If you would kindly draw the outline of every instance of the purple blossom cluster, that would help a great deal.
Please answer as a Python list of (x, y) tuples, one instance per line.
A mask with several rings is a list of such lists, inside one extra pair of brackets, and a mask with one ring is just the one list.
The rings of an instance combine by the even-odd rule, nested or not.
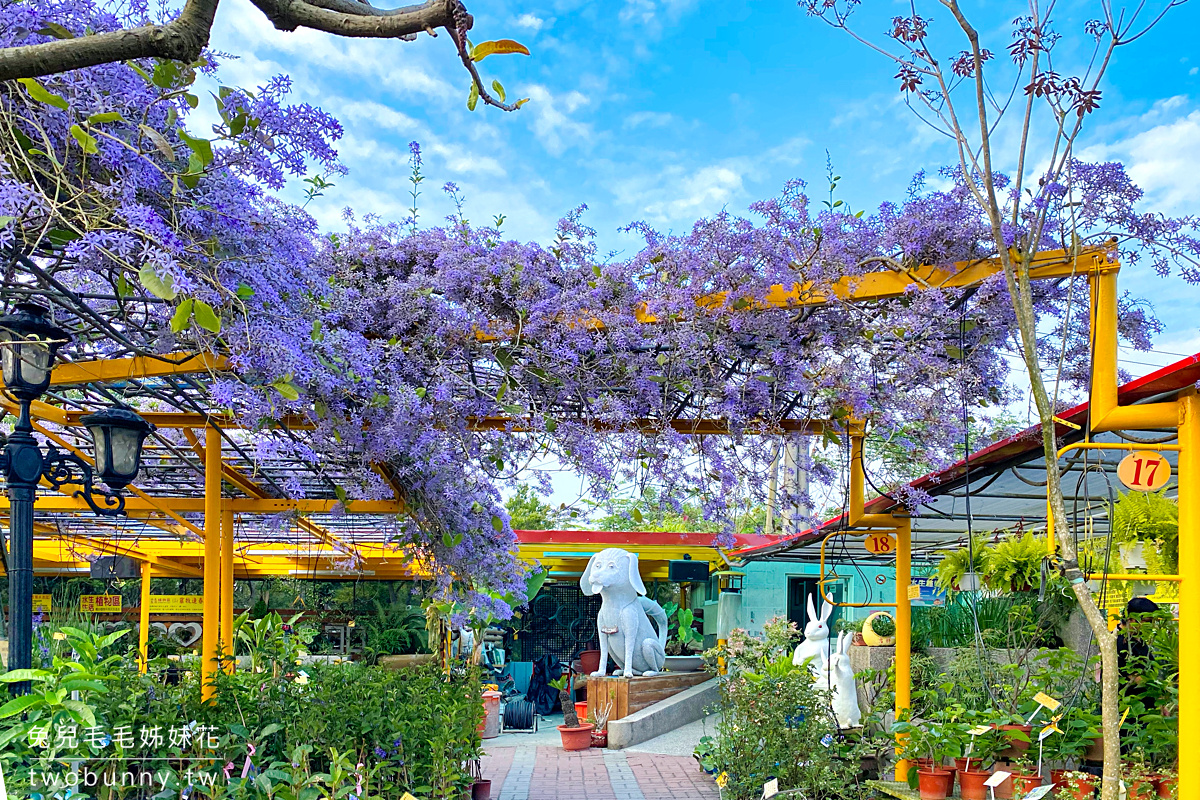
[[(629, 484), (673, 512), (692, 502), (732, 532), (737, 514), (766, 499), (767, 473), (783, 441), (807, 423), (869, 419), (874, 435), (912, 453), (914, 461), (941, 465), (953, 458), (962, 438), (960, 409), (1008, 400), (1006, 352), (1014, 346), (1015, 316), (1001, 275), (964, 290), (917, 285), (901, 296), (846, 302), (841, 298), (871, 273), (942, 268), (995, 255), (991, 226), (963, 182), (947, 172), (933, 189), (918, 175), (904, 200), (858, 214), (810, 202), (803, 182), (789, 181), (778, 196), (752, 205), (749, 218), (722, 212), (677, 235), (632, 223), (645, 244), (624, 261), (600, 258), (582, 206), (560, 221), (552, 243), (513, 242), (494, 227), (472, 225), (459, 213), (444, 226), (419, 228), (414, 217), (395, 224), (346, 214), (346, 231), (325, 235), (305, 212), (271, 195), (292, 175), (341, 172), (334, 144), (342, 133), (337, 120), (309, 105), (287, 105), (288, 80), (280, 77), (254, 91), (223, 89), (212, 139), (186, 129), (192, 107), (187, 70), (216, 70), (215, 57), (192, 67), (149, 62), (76, 71), (39, 83), (58, 103), (20, 85), (0, 85), (0, 116), (16, 136), (0, 150), (0, 209), (3, 244), (22, 248), (73, 291), (119, 296), (91, 302), (99, 316), (116, 318), (143, 351), (211, 349), (227, 353), (233, 370), (207, 383), (211, 407), (231, 410), (247, 423), (246, 448), (260, 461), (288, 458), (312, 463), (345, 501), (403, 495), (407, 512), (388, 527), (389, 540), (435, 578), (434, 587), (484, 616), (507, 618), (511, 610), (495, 597), (522, 592), (524, 570), (498, 488), (548, 456), (582, 474), (601, 503)], [(1019, 214), (1005, 226), (1005, 241), (1028, 250), (1117, 238), (1121, 256), (1135, 268), (1144, 256), (1161, 272), (1200, 254), (1195, 218), (1174, 219), (1138, 211), (1139, 191), (1119, 164), (1072, 164), (1068, 175), (1043, 183), (1027, 208), (1048, 213), (1038, 242), (1027, 242), (1032, 218)], [(1048, 352), (1062, 353), (1066, 386), (1083, 387), (1088, 369), (1086, 285), (1082, 277), (1033, 287)], [(80, 35), (148, 18), (144, 5), (116, 16), (92, 0), (37, 1), (0, 8), (0, 45), (44, 40), (50, 21)], [(1158, 325), (1147, 305), (1126, 297), (1120, 332), (1134, 346), (1145, 347)], [(220, 317), (220, 329), (170, 323), (184, 300), (208, 303)], [(305, 417), (316, 429), (302, 437), (272, 436), (267, 424), (289, 414)], [(841, 482), (838, 457), (802, 463), (819, 482)], [(101, 335), (75, 342), (76, 356), (100, 356), (118, 346)], [(798, 302), (761, 305), (779, 286), (793, 291)], [(716, 420), (728, 435), (696, 436), (689, 428)], [(821, 440), (830, 453), (846, 447), (835, 426)], [(311, 490), (296, 477), (283, 488), (297, 498)], [(45, 242), (44, 231), (60, 231), (58, 245)]]

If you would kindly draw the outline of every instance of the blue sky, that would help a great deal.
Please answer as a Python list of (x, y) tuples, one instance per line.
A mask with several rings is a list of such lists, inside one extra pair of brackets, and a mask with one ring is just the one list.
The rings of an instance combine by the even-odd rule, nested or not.
[[(429, 221), (450, 212), (438, 187), (451, 180), (464, 191), (467, 216), (479, 222), (504, 213), (509, 235), (547, 241), (559, 216), (584, 202), (603, 249), (628, 254), (639, 244), (617, 228), (637, 219), (678, 231), (723, 208), (740, 213), (754, 200), (770, 196), (791, 176), (822, 186), (827, 150), (842, 181), (840, 195), (859, 208), (901, 196), (914, 171), (936, 169), (953, 158), (945, 142), (918, 122), (899, 100), (891, 64), (805, 14), (792, 2), (701, 2), (697, 0), (616, 0), (612, 2), (468, 2), (477, 22), (473, 39), (512, 37), (530, 46), (533, 56), (492, 57), (482, 63), (488, 78), (502, 79), (510, 96), (532, 98), (517, 114), (465, 109), (468, 81), (446, 36), (410, 43), (341, 39), (315, 32), (279, 33), (245, 0), (224, 0), (211, 43), (215, 49), (238, 55), (221, 72), (223, 82), (253, 87), (280, 72), (293, 76), (296, 99), (317, 104), (341, 118), (347, 132), (339, 148), (351, 172), (309, 209), (330, 229), (338, 228), (343, 207), (388, 218), (403, 218), (408, 207), (407, 143), (421, 141), (426, 159), (422, 212)], [(1200, 212), (1200, 52), (1193, 33), (1200, 29), (1200, 3), (1174, 10), (1151, 35), (1119, 52), (1086, 143), (1087, 155), (1125, 160), (1155, 207), (1174, 214)], [(1122, 285), (1151, 298), (1168, 327), (1154, 354), (1127, 354), (1127, 367), (1136, 374), (1200, 348), (1194, 309), (1200, 291), (1175, 279), (1167, 281), (1125, 270)], [(986, 42), (998, 51), (1008, 43), (1007, 24), (1024, 3), (967, 3)], [(1073, 32), (1095, 13), (1093, 3), (1059, 3), (1059, 27)], [(871, 2), (861, 27), (872, 35), (908, 3)], [(930, 3), (936, 26), (951, 22), (939, 5)], [(962, 48), (957, 40), (946, 42), (948, 56)], [(1064, 46), (1062, 61), (1078, 57)]]

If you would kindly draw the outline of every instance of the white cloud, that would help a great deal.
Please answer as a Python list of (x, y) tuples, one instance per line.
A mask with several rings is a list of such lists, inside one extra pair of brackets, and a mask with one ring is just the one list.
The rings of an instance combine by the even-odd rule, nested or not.
[(1200, 71), (1200, 67), (1193, 67), (1189, 70), (1188, 74), (1192, 76), (1197, 75)]
[(1081, 152), (1081, 158), (1088, 160), (1119, 159), (1124, 163), (1131, 177), (1148, 195), (1156, 209), (1171, 213), (1193, 213), (1200, 200), (1200, 186), (1194, 179), (1195, 165), (1200, 162), (1200, 108), (1183, 114), (1191, 104), (1186, 97), (1173, 97), (1157, 102), (1152, 109), (1126, 126), (1124, 130), (1109, 132), (1107, 141), (1092, 145)]
[(624, 128), (633, 128), (642, 127), (659, 128), (667, 126), (677, 122), (675, 116), (669, 113), (646, 111), (640, 111), (627, 116), (623, 124)]
[(593, 131), (590, 125), (571, 118), (571, 114), (589, 103), (587, 96), (574, 90), (557, 96), (543, 85), (533, 84), (525, 90), (531, 101), (524, 110), (532, 110), (532, 129), (545, 148), (554, 156), (561, 155), (571, 144), (589, 144), (593, 137)]
[(531, 13), (525, 13), (514, 20), (514, 25), (525, 29), (535, 33), (539, 31), (548, 23), (543, 19), (538, 17)]

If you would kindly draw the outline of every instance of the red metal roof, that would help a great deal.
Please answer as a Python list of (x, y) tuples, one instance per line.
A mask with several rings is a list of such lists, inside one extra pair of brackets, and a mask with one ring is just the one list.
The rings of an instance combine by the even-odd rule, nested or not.
[[(1118, 387), (1118, 404), (1128, 405), (1167, 394), (1172, 394), (1200, 383), (1200, 352)], [(972, 471), (997, 463), (1005, 462), (1041, 451), (1042, 446), (1041, 425), (1037, 424), (1019, 433), (996, 442), (970, 455), (969, 464)], [(936, 495), (938, 488), (952, 483), (963, 476), (967, 466), (967, 459), (963, 459), (942, 470), (929, 474), (910, 482), (909, 486)], [(820, 531), (840, 523), (842, 519), (840, 515), (826, 521), (819, 528), (807, 530), (789, 537), (759, 537), (771, 539), (770, 543), (750, 546), (734, 552), (731, 557), (740, 558), (785, 542), (797, 544), (816, 538)], [(1089, 403), (1085, 402), (1059, 414), (1058, 418), (1080, 426), (1086, 425)], [(885, 496), (879, 496), (863, 504), (865, 513), (883, 513), (897, 505), (895, 501)], [(1075, 430), (1069, 426), (1056, 424), (1056, 435), (1065, 436)]]
[[(714, 541), (717, 535), (709, 532), (646, 532), (575, 530), (557, 530), (545, 531), (515, 530), (520, 544), (589, 544), (613, 547), (627, 545), (656, 546), (691, 546), (716, 548)], [(778, 537), (749, 534), (735, 534), (736, 548), (752, 548), (779, 541)]]

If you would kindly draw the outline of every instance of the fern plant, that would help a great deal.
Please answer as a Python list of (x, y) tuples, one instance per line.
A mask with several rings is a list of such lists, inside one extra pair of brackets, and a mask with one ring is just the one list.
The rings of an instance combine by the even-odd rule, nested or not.
[(969, 547), (965, 546), (956, 550), (944, 550), (939, 553), (944, 557), (937, 568), (937, 586), (944, 591), (958, 589), (964, 576), (970, 571), (980, 576), (984, 571), (988, 549), (982, 537), (975, 537)]
[(1177, 571), (1178, 557), (1178, 522), (1179, 510), (1176, 502), (1166, 497), (1165, 489), (1158, 492), (1131, 492), (1121, 493), (1113, 511), (1113, 524), (1114, 538), (1122, 542), (1142, 541), (1154, 544), (1162, 572), (1173, 574)]
[(1037, 588), (1040, 584), (1042, 562), (1047, 553), (1045, 541), (1035, 537), (1031, 531), (1021, 536), (1013, 536), (1003, 539), (988, 550), (984, 562), (984, 581), (989, 588), (1002, 591), (1025, 591)]

